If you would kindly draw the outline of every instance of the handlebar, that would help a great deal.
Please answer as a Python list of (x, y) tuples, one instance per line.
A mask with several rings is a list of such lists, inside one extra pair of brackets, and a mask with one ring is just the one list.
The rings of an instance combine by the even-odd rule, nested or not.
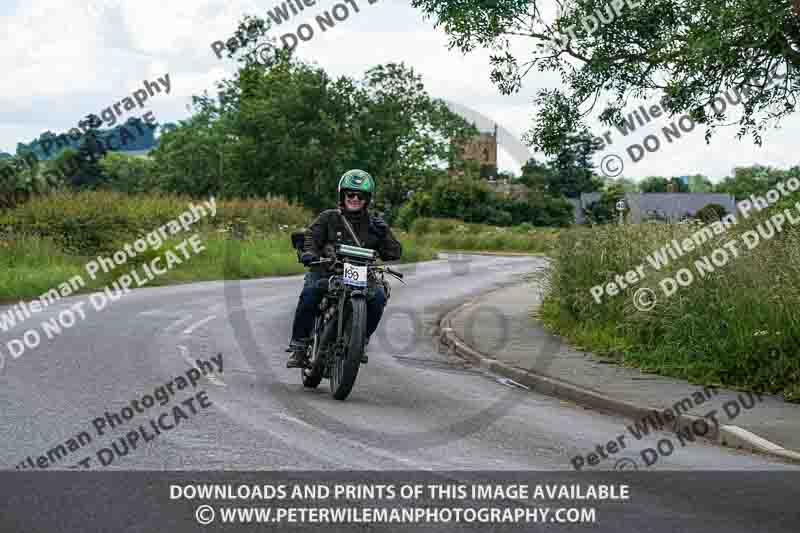
[[(369, 268), (374, 268), (381, 269), (395, 276), (399, 279), (402, 280), (404, 277), (403, 273), (394, 270), (387, 266), (381, 265), (374, 265)], [(309, 267), (311, 265), (328, 263), (335, 262), (340, 259), (336, 256), (332, 257), (324, 258), (308, 263)]]
[(400, 279), (403, 279), (404, 275), (400, 272), (394, 270), (388, 267), (383, 267), (385, 268), (387, 272), (396, 276)]

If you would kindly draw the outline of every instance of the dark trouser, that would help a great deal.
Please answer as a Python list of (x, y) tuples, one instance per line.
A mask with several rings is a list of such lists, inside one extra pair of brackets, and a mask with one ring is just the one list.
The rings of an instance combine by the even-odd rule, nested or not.
[[(304, 286), (299, 298), (292, 330), (292, 344), (306, 341), (311, 336), (314, 325), (314, 321), (318, 307), (327, 290), (327, 282), (329, 275), (315, 272), (308, 272), (304, 279)], [(385, 293), (382, 287), (377, 287), (375, 293), (375, 297), (367, 301), (367, 309), (366, 332), (368, 338), (374, 333), (380, 321), (386, 301)]]

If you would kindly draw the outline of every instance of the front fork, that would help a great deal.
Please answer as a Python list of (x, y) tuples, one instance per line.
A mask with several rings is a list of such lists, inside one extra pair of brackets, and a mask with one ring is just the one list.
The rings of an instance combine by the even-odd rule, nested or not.
[(336, 351), (339, 356), (343, 356), (347, 348), (346, 348), (343, 329), (345, 320), (344, 313), (346, 300), (354, 298), (368, 298), (369, 294), (368, 289), (356, 289), (342, 295), (338, 303), (337, 337), (336, 344), (338, 349)]

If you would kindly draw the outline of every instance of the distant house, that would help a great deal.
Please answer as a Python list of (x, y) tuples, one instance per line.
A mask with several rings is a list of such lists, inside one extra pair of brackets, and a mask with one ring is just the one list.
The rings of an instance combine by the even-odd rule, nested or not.
[[(736, 209), (735, 199), (729, 194), (715, 193), (625, 193), (624, 198), (630, 210), (627, 220), (633, 223), (640, 223), (651, 218), (659, 218), (674, 222), (687, 216), (693, 216), (706, 205), (714, 203), (723, 206), (728, 213), (733, 213)], [(586, 223), (583, 209), (602, 198), (600, 192), (582, 193), (579, 199), (569, 199), (575, 208), (576, 224)]]

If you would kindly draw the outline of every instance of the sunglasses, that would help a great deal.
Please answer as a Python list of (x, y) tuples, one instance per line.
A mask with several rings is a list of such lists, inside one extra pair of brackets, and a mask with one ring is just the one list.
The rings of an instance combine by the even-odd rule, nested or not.
[(346, 192), (345, 195), (347, 199), (356, 199), (356, 198), (362, 201), (366, 198), (365, 197), (362, 193), (356, 192)]

